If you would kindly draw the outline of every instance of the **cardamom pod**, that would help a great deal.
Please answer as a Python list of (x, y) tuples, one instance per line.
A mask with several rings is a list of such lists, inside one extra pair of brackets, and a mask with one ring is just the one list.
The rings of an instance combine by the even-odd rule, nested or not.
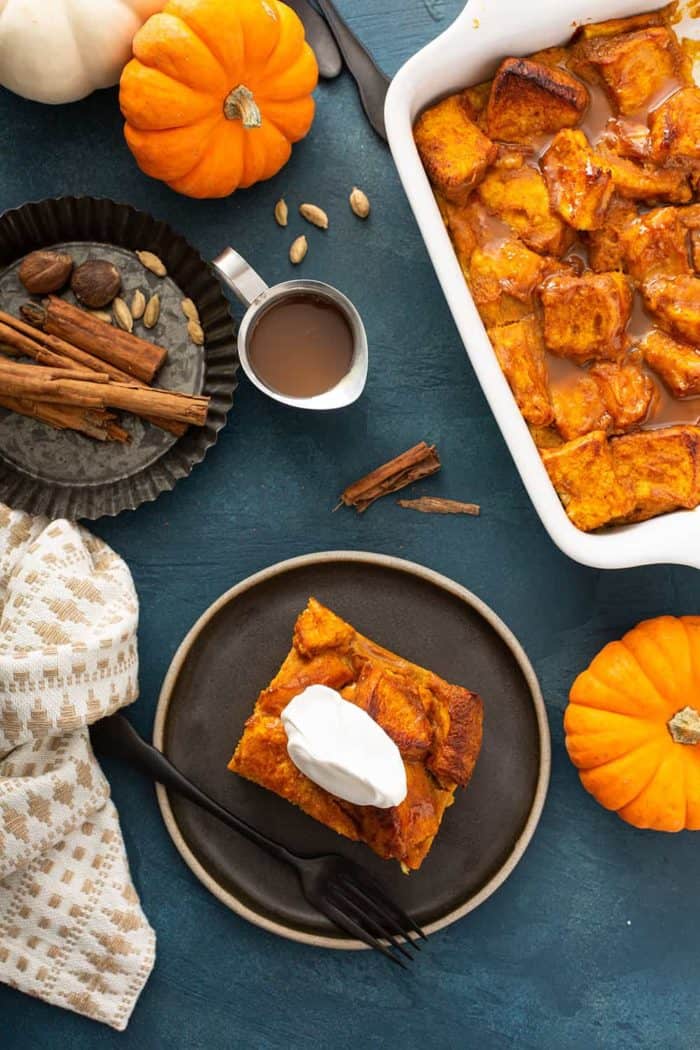
[(199, 312), (193, 300), (189, 298), (184, 298), (181, 302), (181, 308), (183, 313), (188, 320), (199, 322), (200, 321)]
[(122, 298), (118, 297), (113, 300), (112, 307), (113, 316), (116, 323), (120, 328), (128, 332), (133, 332), (133, 318), (130, 310), (126, 302)]
[(301, 263), (308, 251), (308, 243), (306, 238), (303, 234), (295, 239), (289, 249), (289, 259), (294, 265)]
[(133, 294), (130, 306), (130, 311), (134, 320), (138, 320), (143, 317), (146, 306), (146, 299), (144, 293), (138, 288)]
[(152, 252), (144, 250), (145, 251), (136, 251), (136, 255), (144, 267), (158, 276), (163, 277), (167, 275), (167, 270), (164, 264), (160, 258)]
[(112, 315), (107, 311), (96, 309), (89, 311), (90, 315), (108, 324), (112, 324)]
[(306, 203), (302, 203), (299, 208), (300, 213), (304, 219), (321, 229), (327, 229), (329, 224), (328, 216), (324, 210), (314, 204)]
[(282, 227), (286, 227), (288, 223), (288, 207), (284, 199), (277, 200), (274, 210), (274, 216), (277, 223)]
[(369, 215), (370, 211), (370, 203), (368, 197), (362, 190), (354, 186), (349, 197), (349, 202), (351, 209), (355, 215), (363, 219)]
[(149, 299), (144, 311), (143, 318), (144, 327), (151, 330), (158, 322), (160, 315), (160, 298), (158, 294), (154, 294)]
[(200, 346), (204, 344), (204, 333), (201, 324), (197, 321), (189, 319), (187, 327), (188, 334), (192, 342), (196, 345)]

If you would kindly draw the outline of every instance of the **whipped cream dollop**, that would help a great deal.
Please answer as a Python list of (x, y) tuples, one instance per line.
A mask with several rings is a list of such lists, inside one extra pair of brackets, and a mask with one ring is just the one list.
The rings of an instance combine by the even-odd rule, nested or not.
[(399, 805), (407, 795), (406, 771), (397, 746), (384, 730), (365, 711), (343, 698), (335, 689), (322, 685), (311, 685), (292, 699), (282, 711), (281, 718), (288, 738), (287, 751), (292, 761), (307, 777), (332, 794), (354, 804), (387, 808)]

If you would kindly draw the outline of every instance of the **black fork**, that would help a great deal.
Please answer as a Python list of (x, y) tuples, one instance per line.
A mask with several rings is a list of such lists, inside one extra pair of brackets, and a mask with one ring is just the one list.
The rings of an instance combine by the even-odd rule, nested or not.
[(207, 811), (276, 858), (292, 866), (298, 875), (304, 896), (319, 911), (342, 930), (380, 952), (394, 963), (405, 967), (403, 959), (412, 960), (411, 949), (420, 949), (419, 938), (426, 939), (422, 930), (407, 914), (389, 899), (379, 883), (357, 863), (335, 854), (303, 857), (271, 839), (215, 801), (177, 769), (163, 754), (140, 737), (129, 721), (122, 714), (115, 714), (91, 726), (91, 740), (98, 754), (119, 758)]

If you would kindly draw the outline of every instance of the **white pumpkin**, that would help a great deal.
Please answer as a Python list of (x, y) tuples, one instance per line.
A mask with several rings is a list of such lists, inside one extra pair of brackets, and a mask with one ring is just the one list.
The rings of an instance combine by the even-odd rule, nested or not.
[(130, 55), (133, 36), (146, 19), (164, 6), (165, 0), (0, 0), (0, 84), (22, 96), (41, 102), (56, 104), (80, 99), (97, 89), (116, 84)]

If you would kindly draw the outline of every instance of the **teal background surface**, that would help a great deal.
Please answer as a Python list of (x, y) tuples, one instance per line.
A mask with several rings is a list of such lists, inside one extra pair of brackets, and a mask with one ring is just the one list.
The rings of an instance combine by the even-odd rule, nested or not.
[[(100, 194), (132, 203), (168, 221), (209, 258), (231, 243), (271, 282), (291, 277), (287, 245), (301, 231), (309, 235), (309, 253), (298, 273), (331, 281), (352, 297), (365, 318), (372, 362), (366, 393), (356, 405), (334, 414), (308, 415), (273, 404), (242, 379), (227, 428), (202, 465), (157, 502), (96, 524), (94, 529), (129, 562), (141, 600), (141, 697), (130, 713), (139, 730), (150, 735), (159, 687), (172, 655), (192, 623), (220, 593), (251, 573), (284, 558), (317, 550), (348, 548), (383, 552), (408, 558), (451, 576), (486, 600), (519, 636), (540, 677), (553, 733), (553, 773), (548, 802), (534, 842), (510, 880), (477, 912), (435, 936), (410, 973), (398, 972), (372, 953), (332, 953), (275, 938), (238, 918), (207, 893), (182, 862), (163, 827), (152, 785), (115, 764), (107, 766), (136, 884), (157, 937), (157, 964), (123, 1035), (0, 986), (0, 1044), (4, 1048), (207, 1048), (499, 1048), (698, 1047), (700, 1019), (697, 901), (700, 861), (697, 838), (637, 832), (597, 806), (584, 792), (563, 748), (562, 715), (570, 682), (601, 645), (648, 615), (700, 612), (697, 572), (664, 566), (604, 573), (576, 565), (556, 550), (537, 519), (468, 363), (387, 152), (364, 120), (353, 84), (345, 75), (319, 87), (317, 123), (286, 168), (272, 181), (222, 201), (188, 201), (140, 174), (123, 142), (115, 91), (101, 92), (71, 107), (41, 107), (0, 90), (0, 209), (58, 194)], [(386, 498), (362, 516), (332, 509), (343, 485), (421, 439), (437, 442), (444, 466), (440, 475), (415, 486), (411, 495), (438, 494), (481, 503), (480, 519), (413, 515)], [(461, 0), (342, 0), (338, 5), (389, 74), (456, 16)], [(292, 206), (303, 199), (319, 203), (332, 217), (327, 234), (304, 225)], [(362, 225), (345, 203), (353, 184), (363, 186), (373, 203), (372, 219)], [(284, 193), (290, 205), (290, 227), (281, 231), (272, 220), (273, 203)]]

